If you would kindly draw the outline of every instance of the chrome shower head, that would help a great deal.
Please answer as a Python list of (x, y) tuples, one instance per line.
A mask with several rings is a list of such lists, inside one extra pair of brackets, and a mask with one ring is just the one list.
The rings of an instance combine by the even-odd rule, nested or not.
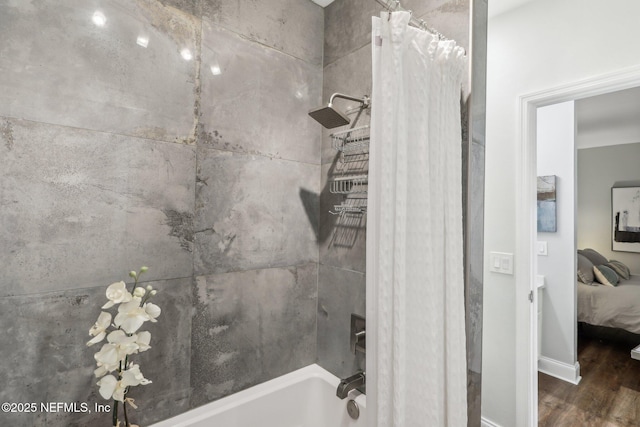
[(334, 98), (341, 98), (362, 103), (361, 109), (368, 108), (370, 105), (370, 101), (368, 96), (364, 96), (363, 98), (358, 98), (338, 93), (334, 93), (330, 98), (328, 105), (311, 110), (308, 114), (326, 128), (330, 129), (333, 128), (346, 125), (350, 123), (350, 119), (342, 112), (333, 106), (333, 102)]
[(313, 110), (309, 111), (309, 115), (327, 129), (331, 129), (337, 127), (346, 125), (350, 123), (350, 119), (343, 113), (338, 110), (330, 103), (326, 106), (320, 107)]

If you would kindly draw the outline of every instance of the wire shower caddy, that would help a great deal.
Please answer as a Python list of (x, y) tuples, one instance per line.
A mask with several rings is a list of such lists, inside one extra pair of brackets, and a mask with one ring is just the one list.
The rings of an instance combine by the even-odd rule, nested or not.
[(336, 132), (331, 135), (332, 147), (340, 153), (340, 164), (336, 165), (336, 176), (330, 181), (329, 190), (332, 194), (338, 194), (346, 196), (343, 202), (334, 206), (329, 212), (336, 215), (355, 214), (365, 214), (367, 209), (368, 171), (368, 163), (370, 132), (369, 126), (361, 126)]
[(337, 132), (336, 132), (331, 135), (333, 148), (342, 153), (360, 153), (365, 151), (368, 152), (370, 133), (369, 125)]

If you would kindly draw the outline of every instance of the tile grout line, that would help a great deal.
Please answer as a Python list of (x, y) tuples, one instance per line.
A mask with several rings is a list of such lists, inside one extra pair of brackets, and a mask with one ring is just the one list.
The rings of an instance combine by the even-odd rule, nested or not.
[[(77, 292), (79, 293), (97, 289), (106, 289), (106, 285), (99, 285), (95, 286), (91, 286), (80, 288), (68, 288), (57, 290), (49, 290), (41, 292), (36, 292), (20, 294), (16, 294), (0, 296), (0, 300), (9, 298), (30, 297), (42, 296), (65, 293), (68, 292)], [(167, 281), (190, 279), (195, 276), (182, 276), (180, 277), (160, 278), (141, 281), (140, 280), (137, 285)]]

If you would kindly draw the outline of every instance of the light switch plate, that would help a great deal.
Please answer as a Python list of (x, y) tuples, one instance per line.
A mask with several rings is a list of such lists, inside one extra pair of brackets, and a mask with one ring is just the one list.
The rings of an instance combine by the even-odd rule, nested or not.
[(513, 274), (513, 254), (509, 253), (495, 252), (490, 252), (490, 271), (503, 274)]
[(547, 246), (547, 242), (545, 241), (538, 241), (537, 244), (537, 255), (542, 256), (546, 256), (548, 255)]

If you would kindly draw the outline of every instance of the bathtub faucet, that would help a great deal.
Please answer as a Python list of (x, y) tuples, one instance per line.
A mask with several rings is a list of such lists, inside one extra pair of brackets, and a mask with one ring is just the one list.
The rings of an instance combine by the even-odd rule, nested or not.
[(338, 386), (336, 394), (340, 399), (345, 399), (350, 391), (355, 389), (359, 389), (359, 390), (365, 386), (365, 372), (359, 372), (354, 375), (342, 380)]

